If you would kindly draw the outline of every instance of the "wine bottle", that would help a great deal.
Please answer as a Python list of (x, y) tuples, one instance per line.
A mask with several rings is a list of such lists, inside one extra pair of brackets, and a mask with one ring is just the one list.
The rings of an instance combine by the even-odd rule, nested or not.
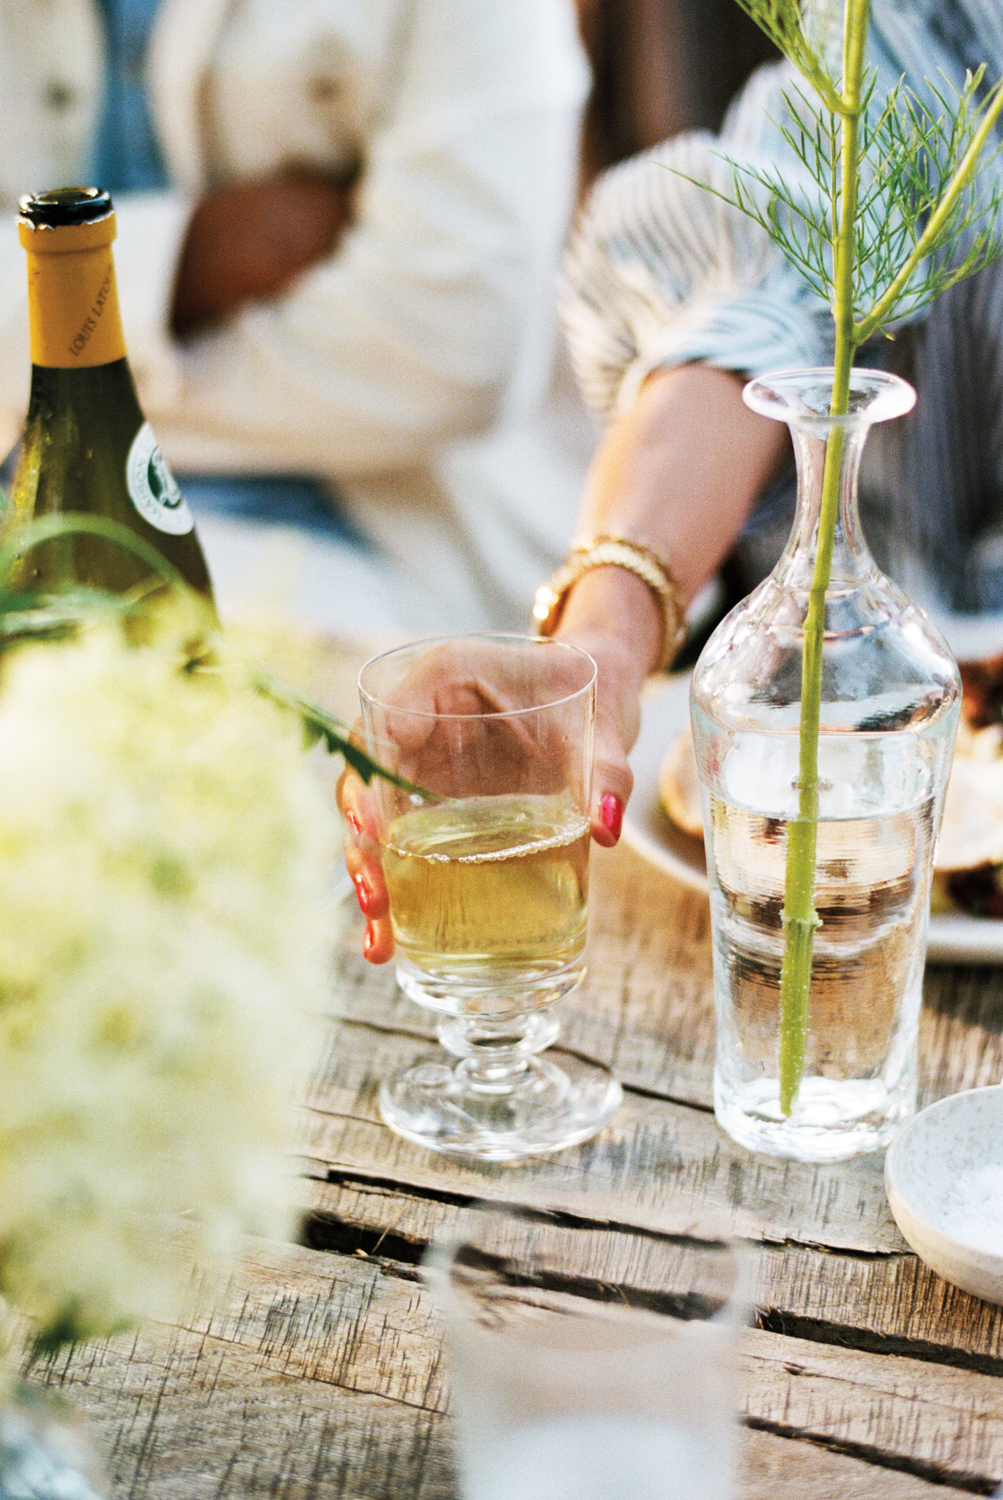
[[(126, 356), (111, 247), (116, 231), (111, 195), (98, 188), (68, 187), (27, 196), (20, 200), (19, 235), (27, 254), (32, 373), (27, 421), (0, 536), (5, 539), (34, 516), (77, 513), (112, 519), (144, 539), (175, 567), (190, 586), (212, 602), (211, 583), (192, 517), (139, 405)], [(80, 584), (118, 593), (140, 588), (151, 579), (150, 565), (115, 542), (93, 534), (69, 532), (25, 549), (13, 582), (27, 589), (56, 593)]]

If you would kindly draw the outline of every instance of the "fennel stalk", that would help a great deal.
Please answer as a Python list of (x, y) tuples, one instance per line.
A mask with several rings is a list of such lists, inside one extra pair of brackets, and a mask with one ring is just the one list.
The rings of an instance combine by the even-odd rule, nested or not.
[[(913, 312), (1002, 253), (996, 227), (1003, 201), (999, 182), (981, 199), (975, 189), (975, 172), (1003, 108), (1003, 82), (981, 98), (984, 69), (968, 75), (961, 91), (928, 84), (932, 106), (899, 82), (875, 113), (875, 78), (866, 62), (871, 0), (843, 0), (841, 73), (836, 77), (825, 62), (826, 47), (810, 37), (803, 0), (736, 0), (766, 32), (808, 85), (783, 96), (791, 119), (779, 129), (819, 196), (806, 196), (773, 172), (733, 161), (733, 204), (755, 220), (832, 309), (835, 339), (831, 415), (847, 414), (851, 371), (858, 348), (896, 318)], [(842, 428), (837, 425), (827, 443), (816, 556), (803, 633), (797, 820), (789, 825), (786, 858), (779, 1033), (780, 1108), (786, 1117), (793, 1113), (804, 1069), (814, 937), (819, 921), (814, 901), (819, 789), (818, 761), (826, 600), (838, 510)], [(960, 258), (951, 254), (962, 238), (968, 240)]]

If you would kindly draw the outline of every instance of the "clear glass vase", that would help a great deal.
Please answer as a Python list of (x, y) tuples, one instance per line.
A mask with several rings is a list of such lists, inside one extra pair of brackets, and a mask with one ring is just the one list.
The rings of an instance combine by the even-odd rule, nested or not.
[[(960, 683), (955, 662), (935, 627), (876, 566), (861, 532), (856, 501), (860, 458), (870, 425), (907, 413), (916, 399), (912, 388), (896, 377), (867, 370), (853, 371), (847, 416), (830, 416), (831, 369), (786, 372), (752, 383), (744, 394), (752, 409), (790, 424), (798, 466), (798, 504), (791, 536), (774, 572), (720, 623), (700, 656), (692, 680), (691, 713), (702, 792), (710, 888), (717, 1029), (714, 1091), (717, 1120), (732, 1137), (751, 1149), (808, 1161), (837, 1160), (883, 1147), (915, 1107), (917, 1039), (932, 863), (960, 707)], [(827, 452), (839, 478), (829, 577), (823, 600), (817, 570)], [(801, 737), (802, 681), (819, 683), (816, 777)], [(796, 932), (790, 917), (801, 889), (810, 916)], [(820, 629), (806, 628), (813, 581)], [(799, 1002), (791, 996), (791, 973), (804, 976)], [(800, 967), (792, 956), (809, 929)]]

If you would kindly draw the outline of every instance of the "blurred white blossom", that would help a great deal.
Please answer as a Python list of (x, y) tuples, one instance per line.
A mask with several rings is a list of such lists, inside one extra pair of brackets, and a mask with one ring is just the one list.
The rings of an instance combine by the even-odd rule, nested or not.
[(0, 1293), (33, 1317), (48, 1340), (105, 1332), (139, 1315), (171, 1312), (179, 1275), (164, 1228), (179, 1214), (190, 1215), (207, 1249), (224, 1249), (236, 1232), (283, 1233), (288, 1223), (289, 1184), (282, 1156), (291, 1090), (308, 1048), (307, 1014), (323, 1009), (328, 944), (324, 910), (335, 837), (335, 817), (310, 769), (297, 721), (254, 693), (239, 672), (183, 673), (177, 655), (158, 647), (127, 648), (109, 631), (73, 643), (28, 648), (5, 660), (0, 698)]

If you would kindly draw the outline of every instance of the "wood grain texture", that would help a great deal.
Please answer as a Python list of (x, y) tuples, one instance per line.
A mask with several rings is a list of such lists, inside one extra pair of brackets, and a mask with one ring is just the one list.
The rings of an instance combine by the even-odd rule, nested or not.
[(439, 1156), (392, 1135), (379, 1121), (377, 1097), (380, 1080), (421, 1053), (414, 1039), (350, 1023), (333, 1023), (327, 1053), (307, 1097), (297, 1146), (311, 1175), (323, 1178), (332, 1170), (400, 1183), (434, 1193), (521, 1203), (660, 1232), (738, 1233), (742, 1236), (871, 1252), (905, 1248), (889, 1212), (882, 1183), (882, 1162), (876, 1155), (837, 1165), (815, 1166), (755, 1156), (729, 1141), (708, 1111), (630, 1093), (610, 1126), (595, 1140), (550, 1157), (509, 1166), (468, 1164)]
[[(451, 1500), (456, 1492), (447, 1409), (448, 1365), (427, 1290), (405, 1270), (356, 1257), (258, 1243), (250, 1249), (223, 1289), (209, 1283), (179, 1326), (148, 1325), (139, 1333), (73, 1349), (29, 1365), (30, 1379), (60, 1389), (88, 1414), (105, 1449), (115, 1500), (257, 1496), (351, 1500)], [(743, 1345), (747, 1415), (759, 1428), (744, 1434), (741, 1500), (767, 1500), (788, 1492), (808, 1500), (832, 1500), (832, 1495), (928, 1500), (959, 1476), (969, 1492), (987, 1491), (1002, 1458), (999, 1383), (978, 1375), (826, 1347), (750, 1330)]]
[(743, 1410), (746, 1419), (782, 1434), (792, 1434), (891, 1466), (896, 1463), (921, 1476), (976, 1490), (1003, 1481), (1003, 1380), (891, 1355), (867, 1354), (750, 1329), (742, 1350), (746, 1389)]
[[(946, 1284), (910, 1251), (859, 1257), (795, 1246), (758, 1245), (755, 1249), (754, 1301), (764, 1325), (796, 1336), (858, 1348), (896, 1353), (1003, 1375), (1003, 1310)], [(351, 1180), (339, 1183), (306, 1181), (302, 1198), (312, 1242), (418, 1261), (429, 1242), (453, 1239), (477, 1210), (460, 1203), (413, 1195), (405, 1189)], [(537, 1245), (547, 1236), (554, 1265), (570, 1275), (636, 1291), (657, 1292), (668, 1287), (676, 1249), (661, 1236), (610, 1226), (595, 1229), (586, 1241), (570, 1224), (536, 1228)]]
[[(1003, 1475), (1003, 1312), (947, 1286), (908, 1251), (887, 1211), (879, 1155), (825, 1168), (754, 1157), (727, 1141), (709, 1110), (714, 1031), (706, 900), (647, 867), (623, 847), (594, 865), (589, 981), (562, 1006), (562, 1046), (611, 1065), (629, 1089), (625, 1105), (609, 1130), (586, 1147), (515, 1167), (468, 1166), (412, 1147), (383, 1130), (376, 1103), (379, 1080), (434, 1042), (430, 1018), (397, 995), (391, 974), (369, 969), (355, 956), (359, 933), (349, 931), (339, 951), (335, 981), (337, 1019), (309, 1096), (299, 1144), (310, 1180), (304, 1188), (320, 1243), (363, 1246), (414, 1261), (429, 1240), (453, 1233), (477, 1200), (519, 1204), (563, 1220), (551, 1228), (555, 1256), (571, 1275), (659, 1295), (671, 1286), (671, 1236), (731, 1230), (757, 1243), (759, 1326), (744, 1352), (748, 1380), (744, 1496), (786, 1493), (894, 1497), (958, 1491), (986, 1494)], [(921, 1036), (923, 1098), (995, 1080), (1003, 1073), (1003, 976), (945, 968), (928, 970)], [(585, 1258), (575, 1252), (570, 1226), (588, 1222), (597, 1236)]]
[[(509, 1182), (517, 1200), (579, 1211), (586, 1195), (596, 1216), (616, 1218), (620, 1185), (634, 1180), (628, 1223), (656, 1230), (680, 1228), (679, 1214), (730, 1225), (743, 1234), (870, 1253), (905, 1249), (887, 1210), (878, 1155), (820, 1168), (755, 1158), (730, 1142), (709, 1118), (714, 1031), (707, 903), (623, 846), (594, 860), (589, 978), (582, 990), (561, 1005), (562, 1047), (610, 1065), (632, 1093), (617, 1119), (598, 1141), (551, 1162), (499, 1169), (455, 1166), (384, 1136), (373, 1102), (381, 1076), (433, 1043), (433, 1019), (398, 993), (391, 968), (374, 970), (361, 959), (361, 926), (349, 922), (333, 975), (333, 1007), (347, 1024), (333, 1036), (309, 1101), (315, 1117), (302, 1143), (317, 1176), (325, 1166), (413, 1184), (430, 1191), (501, 1197), (497, 1182)], [(1003, 973), (938, 968), (928, 971), (921, 1031), (922, 1091), (925, 1098), (1003, 1077)]]
[(965, 966), (928, 966), (924, 982), (924, 1002), (920, 1027), (920, 1105), (965, 1089), (999, 1083), (1003, 1078), (1003, 966), (992, 968)]
[(278, 1495), (296, 1500), (319, 1496), (350, 1500), (445, 1500), (455, 1493), (450, 1454), (441, 1432), (445, 1398), (441, 1369), (441, 1347), (421, 1288), (372, 1264), (296, 1248), (257, 1246), (238, 1269), (215, 1306), (216, 1287), (203, 1287), (199, 1302), (178, 1328), (149, 1324), (136, 1334), (74, 1349), (30, 1366), (30, 1379), (60, 1388), (88, 1414), (104, 1449), (114, 1496), (155, 1500)]
[[(446, 1356), (418, 1262), (427, 1243), (456, 1233), (481, 1201), (528, 1206), (537, 1216), (531, 1231), (569, 1294), (633, 1295), (661, 1307), (678, 1282), (690, 1235), (736, 1232), (754, 1247), (757, 1324), (742, 1338), (743, 1416), (741, 1500), (937, 1500), (989, 1492), (1003, 1475), (1003, 1311), (948, 1287), (909, 1252), (887, 1211), (879, 1156), (824, 1168), (753, 1157), (723, 1136), (711, 1113), (714, 1028), (708, 903), (623, 847), (593, 858), (588, 982), (561, 1006), (562, 1046), (611, 1066), (628, 1088), (624, 1108), (598, 1141), (517, 1167), (465, 1165), (409, 1146), (380, 1123), (376, 1095), (381, 1079), (433, 1042), (432, 1018), (398, 995), (391, 966), (376, 971), (361, 960), (361, 921), (349, 912), (332, 966), (331, 1014), (324, 1022), (325, 1049), (304, 1099), (295, 1149), (302, 1162), (310, 1248), (251, 1244), (223, 1288), (206, 1278), (179, 1326), (148, 1325), (136, 1333), (30, 1362), (30, 1379), (61, 1388), (89, 1414), (105, 1447), (115, 1500), (222, 1500), (266, 1496), (290, 1500), (456, 1500)], [(1003, 969), (929, 968), (921, 1027), (921, 1096), (924, 1100), (1003, 1077)], [(284, 645), (272, 664), (344, 716), (355, 715), (355, 674), (369, 647), (306, 641)]]
[(792, 1442), (761, 1431), (746, 1431), (743, 1437), (738, 1500), (846, 1500), (956, 1500), (964, 1492), (954, 1487), (924, 1480), (908, 1474), (879, 1467), (808, 1442)]

